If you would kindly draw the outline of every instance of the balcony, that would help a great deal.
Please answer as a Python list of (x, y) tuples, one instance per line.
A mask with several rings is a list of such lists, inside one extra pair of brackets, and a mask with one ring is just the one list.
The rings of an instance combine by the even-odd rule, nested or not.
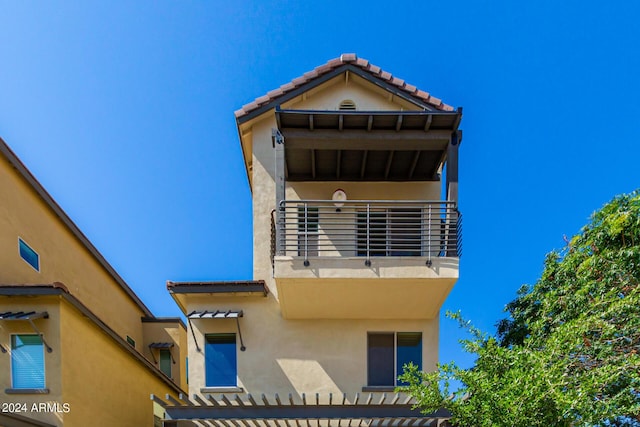
[(458, 277), (458, 264), (461, 253), (461, 217), (454, 202), (444, 201), (359, 201), (337, 202), (326, 200), (286, 200), (281, 203), (278, 218), (273, 221), (273, 267), (283, 315), (292, 318), (399, 318), (433, 318)]

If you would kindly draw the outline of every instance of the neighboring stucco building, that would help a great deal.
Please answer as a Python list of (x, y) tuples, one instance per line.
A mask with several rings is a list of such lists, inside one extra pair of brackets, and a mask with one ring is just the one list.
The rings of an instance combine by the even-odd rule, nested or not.
[(438, 359), (439, 309), (458, 278), (460, 249), (460, 215), (457, 204), (459, 125), (463, 113), (353, 54), (344, 54), (237, 110), (235, 115), (253, 202), (253, 280), (240, 282), (168, 283), (167, 288), (188, 319), (189, 396), (177, 401), (154, 397), (168, 411), (164, 426), (225, 425), (352, 425), (434, 425), (446, 422), (445, 412), (423, 417), (404, 396), (393, 394), (404, 363), (413, 362), (425, 370), (434, 369)]
[[(187, 388), (185, 367), (186, 349), (186, 327), (180, 318), (156, 318), (45, 190), (4, 142), (0, 138), (0, 405), (0, 426), (135, 427), (154, 425), (154, 405), (149, 400), (150, 393), (178, 395)], [(157, 420), (164, 415), (156, 409)]]

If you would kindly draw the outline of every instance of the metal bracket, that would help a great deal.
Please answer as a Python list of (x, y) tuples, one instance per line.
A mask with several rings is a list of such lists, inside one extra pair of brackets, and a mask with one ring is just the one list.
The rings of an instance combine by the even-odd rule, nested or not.
[[(149, 348), (154, 364), (156, 364), (156, 365), (160, 362), (156, 360), (154, 353), (154, 349), (153, 349), (150, 344)], [(169, 348), (168, 349), (171, 357), (172, 363), (172, 364), (176, 364), (176, 362), (173, 356), (171, 347)], [(195, 335), (194, 338), (195, 340)], [(197, 342), (196, 345), (197, 347)]]
[(239, 321), (239, 317), (236, 317), (237, 326), (238, 330), (238, 334), (240, 339), (240, 343), (241, 345), (240, 350), (244, 352), (246, 349), (246, 347), (244, 345), (241, 332)]
[(284, 137), (281, 132), (277, 129), (276, 128), (272, 128), (272, 146), (274, 149), (277, 143), (279, 145), (284, 144)]
[(52, 349), (45, 340), (44, 338), (44, 334), (39, 331), (31, 319), (28, 320), (34, 330), (40, 337), (47, 350), (48, 353), (51, 353), (53, 351)]
[(188, 316), (187, 319), (191, 330), (195, 345), (196, 345), (197, 352), (201, 352), (201, 350), (199, 346), (198, 345), (197, 341), (190, 318)]

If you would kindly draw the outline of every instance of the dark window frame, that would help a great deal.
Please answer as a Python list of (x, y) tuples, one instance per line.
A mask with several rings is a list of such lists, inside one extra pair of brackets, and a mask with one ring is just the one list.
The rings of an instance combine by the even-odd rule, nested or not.
[[(394, 387), (402, 384), (398, 381), (398, 376), (402, 374), (401, 370), (400, 361), (403, 365), (410, 361), (417, 365), (419, 369), (422, 369), (422, 364), (423, 336), (422, 332), (367, 332), (367, 386), (372, 387)], [(409, 348), (415, 348), (419, 356), (419, 360), (403, 360), (407, 354)], [(378, 346), (376, 348), (372, 347), (372, 341), (378, 339), (379, 344), (383, 342), (379, 338), (385, 338), (387, 342), (384, 347)], [(408, 341), (415, 341), (417, 337), (418, 345), (400, 345), (401, 340)], [(381, 359), (376, 360), (371, 357), (381, 356)], [(389, 342), (393, 345), (389, 353)]]

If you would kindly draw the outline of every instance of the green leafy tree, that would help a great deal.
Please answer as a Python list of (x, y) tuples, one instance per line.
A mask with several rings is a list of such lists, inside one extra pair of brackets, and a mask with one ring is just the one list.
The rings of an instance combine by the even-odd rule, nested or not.
[[(569, 241), (562, 253), (552, 252), (546, 257), (543, 275), (532, 288), (525, 286), (520, 289), (516, 298), (505, 307), (509, 317), (498, 323), (497, 336), (486, 335), (463, 320), (459, 313), (447, 313), (470, 331), (470, 338), (462, 342), (464, 349), (477, 357), (472, 369), (463, 369), (454, 364), (439, 365), (437, 370), (429, 373), (419, 372), (415, 366), (407, 366), (401, 380), (409, 384), (401, 389), (412, 394), (426, 413), (445, 407), (453, 414), (452, 423), (462, 426), (640, 426), (640, 192), (627, 195), (618, 196), (591, 217), (591, 221)], [(463, 385), (450, 395), (452, 380)]]

